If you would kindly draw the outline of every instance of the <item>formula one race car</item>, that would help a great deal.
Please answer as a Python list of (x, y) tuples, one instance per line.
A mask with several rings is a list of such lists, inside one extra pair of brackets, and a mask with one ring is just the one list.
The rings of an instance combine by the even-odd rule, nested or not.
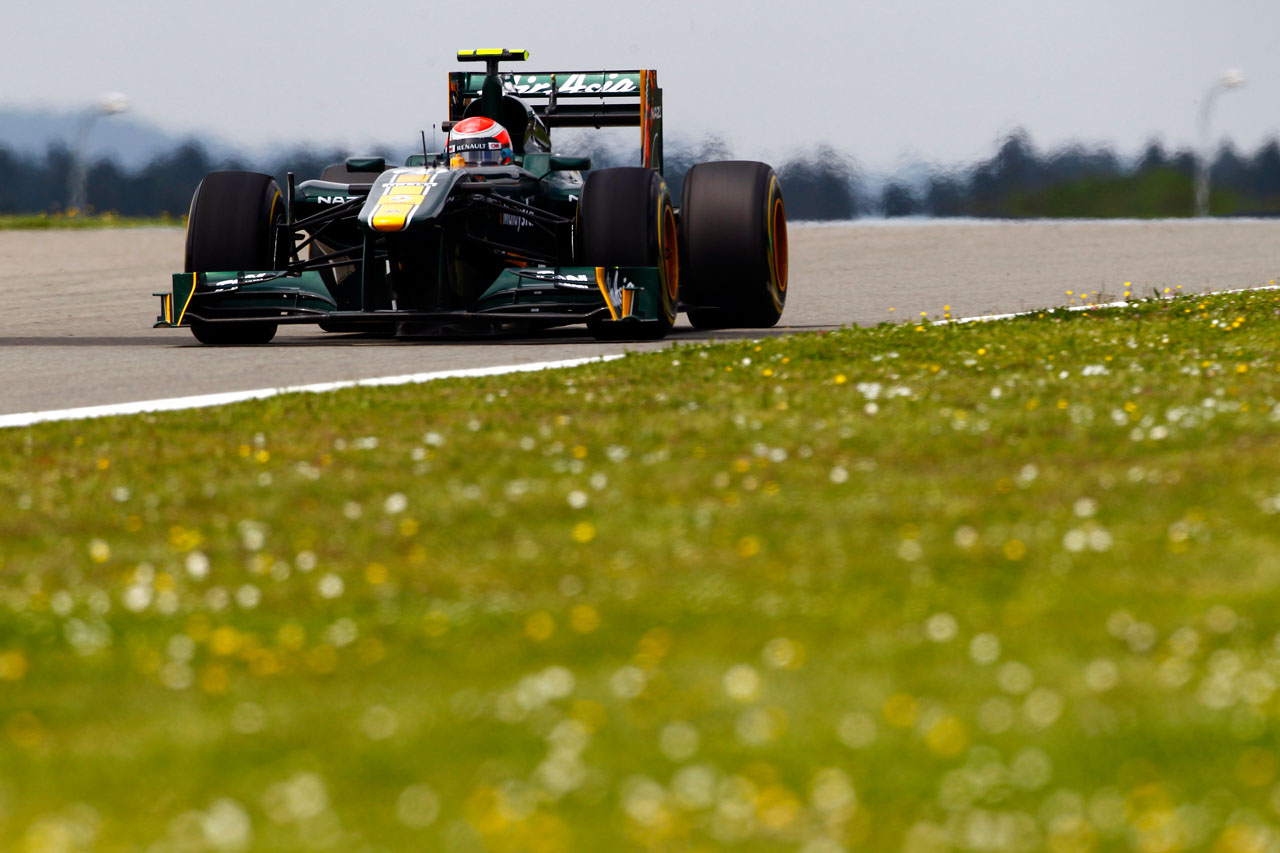
[[(770, 327), (779, 321), (786, 297), (788, 260), (785, 210), (779, 180), (768, 164), (739, 161), (696, 164), (686, 174), (678, 210), (662, 177), (662, 93), (653, 70), (514, 73), (499, 71), (499, 63), (527, 59), (527, 51), (501, 50), (461, 51), (459, 62), (486, 62), (485, 73), (450, 72), (448, 138), (444, 152), (412, 155), (403, 167), (392, 167), (381, 158), (353, 158), (324, 170), (318, 179), (297, 182), (290, 172), (284, 193), (270, 175), (239, 171), (210, 172), (193, 196), (187, 230), (185, 272), (173, 276), (172, 292), (162, 293), (157, 327), (187, 327), (204, 344), (268, 343), (281, 323), (318, 323), (323, 330), (409, 336), (523, 332), (582, 322), (596, 339), (662, 339), (683, 310), (696, 328)], [(642, 166), (590, 170), (590, 158), (552, 154), (550, 128), (640, 126)]]

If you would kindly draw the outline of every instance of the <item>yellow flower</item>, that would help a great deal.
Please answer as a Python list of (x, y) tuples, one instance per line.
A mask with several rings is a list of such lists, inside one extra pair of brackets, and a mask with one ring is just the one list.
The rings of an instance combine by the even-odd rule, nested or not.
[(199, 684), (202, 690), (210, 694), (220, 694), (225, 692), (228, 686), (229, 678), (227, 670), (224, 666), (213, 664), (203, 668), (199, 678)]
[(897, 693), (890, 696), (883, 705), (882, 713), (886, 722), (891, 726), (898, 728), (907, 728), (915, 722), (919, 712), (919, 702), (913, 697), (904, 693)]
[(571, 628), (577, 633), (586, 634), (594, 632), (600, 625), (600, 617), (597, 609), (588, 604), (579, 604), (572, 608), (569, 619)]
[(211, 650), (215, 655), (226, 656), (234, 654), (241, 647), (241, 638), (236, 629), (230, 626), (220, 626), (213, 631), (210, 637), (210, 644)]
[(27, 657), (20, 651), (7, 651), (0, 655), (0, 680), (11, 681), (21, 680), (25, 675), (28, 669)]
[(555, 623), (553, 618), (546, 610), (540, 610), (530, 615), (525, 621), (524, 632), (528, 638), (537, 642), (542, 642), (550, 638), (555, 629)]
[(939, 719), (929, 728), (925, 735), (925, 742), (930, 751), (935, 755), (946, 758), (957, 756), (967, 748), (969, 741), (967, 728), (963, 721), (954, 715), (945, 715)]

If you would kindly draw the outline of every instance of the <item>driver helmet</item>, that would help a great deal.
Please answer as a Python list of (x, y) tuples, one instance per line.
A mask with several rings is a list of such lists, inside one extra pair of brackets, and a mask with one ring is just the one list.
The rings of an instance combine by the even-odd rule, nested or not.
[(512, 163), (512, 142), (508, 131), (492, 119), (485, 117), (467, 117), (456, 123), (450, 131), (446, 147), (446, 155), (450, 168), (506, 165)]

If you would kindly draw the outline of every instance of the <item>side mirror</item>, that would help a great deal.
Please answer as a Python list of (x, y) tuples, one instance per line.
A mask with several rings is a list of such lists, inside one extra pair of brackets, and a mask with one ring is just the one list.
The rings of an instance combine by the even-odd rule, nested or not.
[(379, 157), (368, 156), (366, 157), (349, 157), (345, 162), (347, 170), (351, 172), (375, 172), (380, 173), (386, 170), (386, 165), (385, 158)]
[(588, 171), (591, 167), (591, 161), (590, 157), (580, 157), (552, 155), (549, 161), (549, 165), (550, 171)]

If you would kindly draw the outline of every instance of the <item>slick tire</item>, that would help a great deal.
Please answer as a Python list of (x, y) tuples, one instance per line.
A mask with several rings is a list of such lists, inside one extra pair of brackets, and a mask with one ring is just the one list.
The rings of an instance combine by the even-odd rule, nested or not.
[(696, 164), (686, 174), (681, 195), (680, 224), (681, 268), (685, 302), (691, 306), (687, 313), (692, 326), (702, 329), (735, 327), (765, 328), (774, 326), (782, 316), (787, 294), (788, 259), (786, 217), (780, 182), (770, 165), (753, 161), (731, 161)]
[[(266, 270), (281, 269), (287, 260), (288, 247), (278, 244), (276, 226), (284, 218), (284, 204), (278, 183), (270, 175), (240, 171), (220, 171), (208, 174), (198, 186), (191, 203), (186, 237), (185, 268), (186, 272)], [(224, 324), (192, 319), (192, 332), (202, 344), (265, 344), (274, 337), (278, 325), (273, 322), (234, 323)]]
[(667, 335), (676, 319), (679, 301), (680, 273), (677, 228), (673, 205), (665, 182), (656, 171), (641, 167), (619, 167), (590, 172), (582, 191), (579, 209), (579, 248), (583, 266), (652, 266), (658, 268), (661, 285), (658, 323), (588, 322), (589, 331), (598, 339), (661, 339)]

